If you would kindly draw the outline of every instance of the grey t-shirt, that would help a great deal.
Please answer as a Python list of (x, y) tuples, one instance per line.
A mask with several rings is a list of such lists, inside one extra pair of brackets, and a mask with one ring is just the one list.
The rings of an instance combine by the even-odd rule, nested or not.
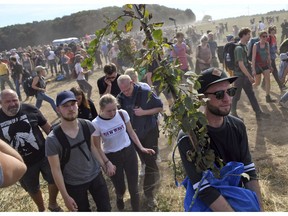
[[(77, 185), (84, 184), (91, 181), (99, 174), (100, 170), (100, 165), (94, 157), (88, 147), (86, 142), (79, 146), (84, 150), (85, 156), (78, 147), (71, 149), (69, 161), (66, 164), (63, 171), (63, 175), (65, 183), (72, 185)], [(46, 156), (61, 155), (62, 153), (62, 147), (52, 130), (46, 138)], [(78, 120), (79, 130), (78, 135), (73, 139), (66, 135), (71, 147), (78, 143), (84, 140), (84, 136), (82, 126)], [(95, 129), (91, 122), (87, 120), (87, 123), (89, 127), (91, 136)], [(86, 155), (88, 158), (87, 160)]]

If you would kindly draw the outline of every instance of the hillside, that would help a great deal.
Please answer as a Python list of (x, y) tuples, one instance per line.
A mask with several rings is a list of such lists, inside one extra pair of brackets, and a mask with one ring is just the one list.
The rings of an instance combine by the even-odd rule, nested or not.
[[(86, 34), (93, 34), (96, 30), (104, 27), (106, 18), (113, 20), (121, 14), (125, 7), (106, 7), (101, 9), (95, 10), (83, 11), (52, 20), (43, 21), (39, 22), (35, 21), (32, 23), (14, 25), (0, 28), (0, 50), (8, 50), (12, 48), (31, 46), (42, 44), (49, 44), (53, 40), (57, 38), (74, 37), (82, 37)], [(169, 17), (177, 18), (177, 22), (182, 23), (192, 22), (196, 19), (194, 14), (188, 9), (184, 11), (182, 10), (169, 8), (155, 4), (146, 6), (148, 11), (153, 14), (153, 22), (164, 22), (168, 21), (170, 25)], [(138, 30), (140, 28), (134, 28)], [(119, 27), (123, 27), (124, 25)]]

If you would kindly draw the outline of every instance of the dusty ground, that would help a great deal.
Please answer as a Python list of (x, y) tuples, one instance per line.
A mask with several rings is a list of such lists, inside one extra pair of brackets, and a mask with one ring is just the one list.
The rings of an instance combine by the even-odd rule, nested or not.
[[(238, 112), (239, 116), (243, 117), (247, 128), (251, 152), (259, 172), (260, 183), (262, 188), (265, 210), (270, 211), (288, 211), (288, 189), (287, 185), (288, 179), (287, 158), (287, 141), (288, 137), (287, 128), (288, 110), (281, 108), (278, 103), (267, 104), (265, 101), (265, 94), (263, 90), (259, 88), (258, 100), (263, 111), (271, 114), (271, 118), (267, 120), (256, 121), (255, 115), (244, 92), (238, 106)], [(158, 208), (153, 211), (183, 211), (183, 200), (185, 193), (183, 188), (177, 188), (174, 183), (171, 165), (171, 154), (173, 147), (168, 145), (166, 139), (162, 133), (159, 142), (162, 161), (159, 165), (161, 170), (161, 179), (159, 188), (156, 194), (156, 198), (158, 202)], [(24, 190), (17, 184), (13, 186), (5, 189), (0, 189), (0, 211), (37, 211), (36, 206)], [(47, 93), (54, 98), (59, 91), (67, 89), (77, 85), (75, 80), (70, 81), (50, 82), (47, 88)], [(92, 98), (98, 109), (99, 96), (96, 82), (98, 78), (104, 74), (101, 70), (97, 70), (88, 80), (93, 86)], [(52, 123), (59, 121), (48, 103), (44, 102), (41, 110), (46, 118)], [(272, 77), (272, 97), (279, 99), (280, 93)], [(113, 211), (116, 211), (114, 191), (108, 178), (107, 180), (111, 193), (111, 203), (113, 207)], [(125, 200), (126, 209), (129, 211), (130, 207), (130, 202), (128, 193), (126, 193)], [(42, 182), (44, 197), (47, 204), (47, 188), (46, 183)], [(142, 211), (151, 211), (143, 203)], [(60, 204), (66, 210), (60, 196), (58, 197)], [(34, 97), (29, 103), (35, 104)], [(164, 108), (167, 110), (166, 102)], [(139, 180), (141, 185), (142, 179)], [(144, 193), (140, 190), (141, 195)]]

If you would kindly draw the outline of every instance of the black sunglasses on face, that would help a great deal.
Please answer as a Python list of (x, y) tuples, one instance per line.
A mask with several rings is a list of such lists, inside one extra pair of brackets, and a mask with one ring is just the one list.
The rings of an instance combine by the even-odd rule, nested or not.
[(225, 92), (231, 97), (233, 97), (236, 93), (237, 88), (233, 87), (226, 90), (227, 91), (223, 90), (217, 91), (213, 93), (206, 92), (205, 94), (211, 94), (215, 95), (216, 99), (220, 100), (224, 98)]

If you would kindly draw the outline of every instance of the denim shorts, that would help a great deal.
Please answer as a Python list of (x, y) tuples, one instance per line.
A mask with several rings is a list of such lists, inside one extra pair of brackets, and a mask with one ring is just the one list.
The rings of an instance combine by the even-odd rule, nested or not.
[(44, 180), (48, 182), (48, 184), (54, 184), (54, 180), (52, 175), (49, 163), (47, 158), (45, 156), (43, 159), (36, 163), (28, 167), (27, 166), (27, 170), (23, 177), (20, 179), (20, 183), (21, 185), (25, 190), (26, 191), (33, 194), (37, 193), (40, 188), (40, 180), (39, 182), (40, 173), (41, 173), (44, 179)]

